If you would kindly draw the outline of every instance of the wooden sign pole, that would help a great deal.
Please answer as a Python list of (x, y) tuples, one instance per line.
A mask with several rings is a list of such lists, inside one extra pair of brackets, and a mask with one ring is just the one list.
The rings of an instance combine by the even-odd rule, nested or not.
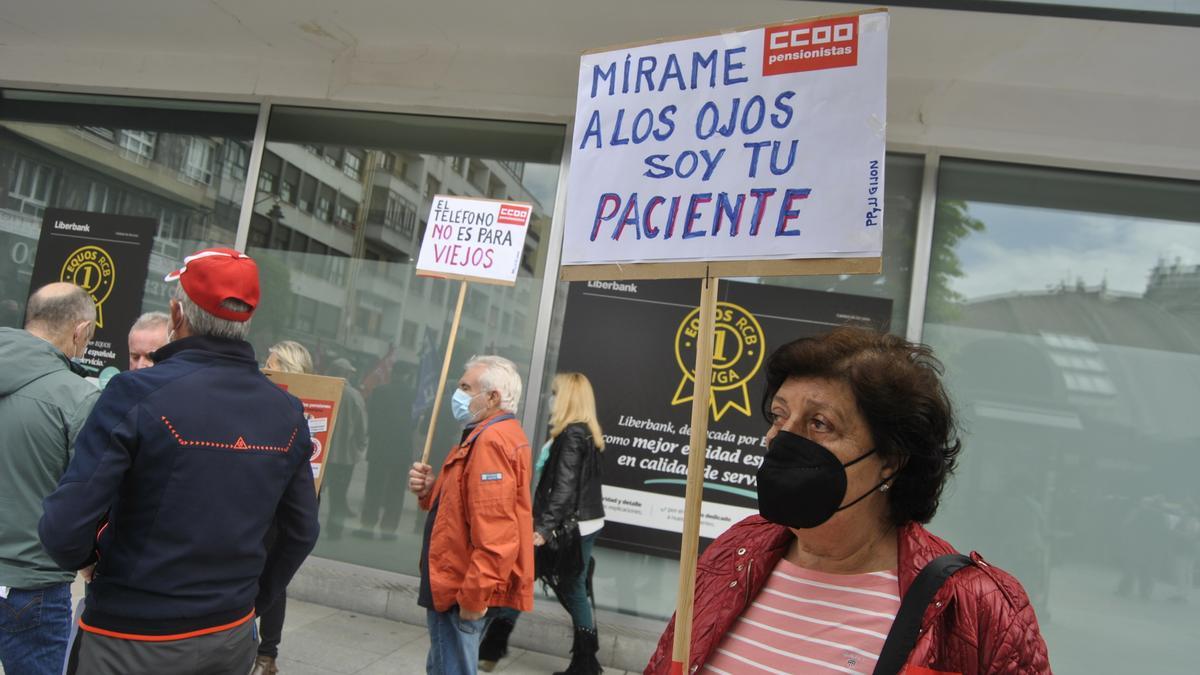
[(446, 352), (435, 396), (423, 452), (421, 459), (421, 464), (428, 464), (430, 454), (438, 416), (450, 365), (457, 332), (460, 322), (468, 285), (467, 280), (462, 280), (456, 306), (448, 336)]
[(680, 558), (680, 570), (671, 673), (675, 674), (688, 672), (694, 601), (694, 592), (699, 543), (699, 528), (703, 495), (703, 482), (706, 457), (713, 351), (718, 284), (718, 279), (707, 276), (703, 280), (699, 313), (699, 331), (697, 337), (691, 424), (690, 450), (688, 464), (685, 510)]

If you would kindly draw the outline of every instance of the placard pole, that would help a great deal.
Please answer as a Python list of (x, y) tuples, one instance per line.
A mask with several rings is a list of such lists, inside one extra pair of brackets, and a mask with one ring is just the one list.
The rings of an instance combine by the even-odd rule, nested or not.
[(429, 425), (421, 461), (422, 464), (428, 464), (437, 421), (457, 333), (468, 288), (468, 281), (462, 280), (448, 338), (445, 356), (433, 403)]
[(688, 464), (685, 509), (680, 556), (680, 569), (671, 673), (686, 673), (689, 656), (693, 614), (695, 581), (699, 542), (699, 528), (703, 495), (703, 483), (706, 460), (707, 434), (709, 416), (713, 351), (718, 284), (719, 279), (706, 276), (702, 283), (694, 376), (691, 425), (690, 449)]

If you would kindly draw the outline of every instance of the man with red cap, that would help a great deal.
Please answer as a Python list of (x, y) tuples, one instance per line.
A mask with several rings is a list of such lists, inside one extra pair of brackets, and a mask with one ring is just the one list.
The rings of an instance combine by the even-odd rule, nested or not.
[[(233, 249), (213, 248), (186, 257), (183, 267), (165, 278), (179, 283), (170, 304), (170, 341), (152, 355), (156, 367), (119, 374), (110, 381), (77, 438), (75, 455), (56, 490), (45, 501), (39, 531), (44, 549), (64, 570), (94, 568), (77, 639), (71, 647), (67, 673), (246, 673), (253, 663), (256, 649), (253, 619), (257, 610), (271, 606), (315, 543), (318, 533), (316, 500), (310, 466), (311, 440), (300, 402), (263, 377), (246, 335), (260, 296), (257, 266), (251, 258)], [(273, 519), (278, 522), (278, 540), (269, 554), (262, 542)]]

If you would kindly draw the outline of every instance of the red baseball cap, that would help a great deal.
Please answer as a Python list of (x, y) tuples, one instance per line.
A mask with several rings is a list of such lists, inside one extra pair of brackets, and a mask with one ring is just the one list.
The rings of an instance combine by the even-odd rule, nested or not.
[[(258, 270), (256, 263), (243, 253), (229, 248), (208, 248), (185, 257), (183, 266), (178, 270), (167, 274), (163, 279), (169, 282), (178, 280), (189, 298), (203, 310), (219, 318), (239, 322), (249, 320), (259, 301), (260, 293)], [(221, 302), (232, 298), (249, 305), (250, 311), (241, 312), (222, 307)]]

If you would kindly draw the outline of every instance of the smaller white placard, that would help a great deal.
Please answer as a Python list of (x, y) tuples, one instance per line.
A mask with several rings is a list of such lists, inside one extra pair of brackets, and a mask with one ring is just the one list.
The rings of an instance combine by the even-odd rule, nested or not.
[(417, 275), (471, 280), (489, 283), (514, 284), (519, 270), (527, 230), (533, 207), (529, 203), (436, 195), (433, 200), (416, 268)]

